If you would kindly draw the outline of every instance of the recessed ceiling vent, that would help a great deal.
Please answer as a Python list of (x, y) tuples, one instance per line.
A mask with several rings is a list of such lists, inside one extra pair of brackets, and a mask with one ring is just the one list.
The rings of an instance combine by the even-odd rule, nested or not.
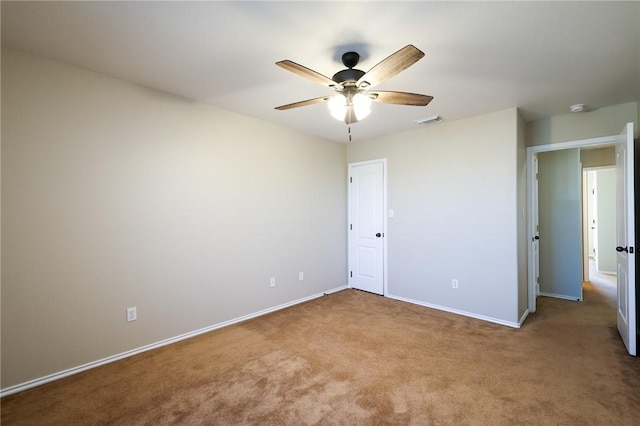
[(437, 115), (435, 116), (423, 119), (417, 120), (415, 121), (416, 123), (421, 125), (425, 125), (433, 123), (442, 121), (443, 119), (441, 116)]

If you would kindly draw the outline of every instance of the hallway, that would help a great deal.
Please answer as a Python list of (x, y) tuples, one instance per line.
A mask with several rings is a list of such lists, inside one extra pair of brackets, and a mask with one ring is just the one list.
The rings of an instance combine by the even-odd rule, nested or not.
[[(617, 294), (617, 279), (616, 275), (610, 274), (604, 274), (596, 272), (595, 262), (592, 257), (589, 260), (589, 281), (583, 283), (583, 288), (591, 288), (596, 292), (600, 294), (611, 307), (613, 311), (612, 314), (615, 319), (615, 310)], [(585, 301), (590, 292), (585, 292)]]

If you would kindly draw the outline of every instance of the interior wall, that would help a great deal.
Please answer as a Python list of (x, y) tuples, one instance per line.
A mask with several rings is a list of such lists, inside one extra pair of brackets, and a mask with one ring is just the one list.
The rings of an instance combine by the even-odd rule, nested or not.
[[(520, 214), (518, 210), (518, 111), (514, 108), (463, 120), (439, 123), (407, 132), (349, 144), (347, 148), (348, 162), (388, 158), (388, 208), (394, 210), (394, 217), (388, 219), (388, 291), (390, 296), (505, 323), (517, 324), (519, 279), (518, 264), (518, 234)], [(452, 289), (452, 279), (459, 280), (459, 289)]]
[(616, 160), (615, 146), (611, 146), (607, 147), (594, 149), (580, 149), (580, 158), (583, 168), (587, 168), (611, 166), (615, 166)]
[[(307, 136), (294, 131), (66, 65), (7, 50), (2, 55), (2, 389), (17, 384), (317, 294), (346, 285), (346, 146)], [(125, 322), (125, 308), (137, 306), (138, 321)], [(270, 289), (269, 277), (276, 277), (277, 286)], [(297, 281), (302, 270), (305, 279)]]
[(630, 102), (622, 104), (599, 108), (588, 112), (566, 114), (529, 122), (527, 124), (527, 146), (533, 146), (607, 136), (618, 135), (628, 122), (634, 122), (636, 139), (639, 135), (638, 124), (638, 102)]
[(522, 319), (524, 315), (528, 312), (528, 279), (527, 275), (528, 267), (528, 255), (529, 239), (527, 233), (527, 178), (526, 131), (526, 124), (521, 114), (518, 112), (517, 143), (517, 164), (518, 186), (518, 204), (517, 208), (518, 220), (518, 280), (519, 284), (518, 295), (518, 317)]

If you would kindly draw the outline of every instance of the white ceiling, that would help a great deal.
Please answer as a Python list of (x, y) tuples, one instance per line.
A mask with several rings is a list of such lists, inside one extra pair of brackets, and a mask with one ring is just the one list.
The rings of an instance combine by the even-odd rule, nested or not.
[(366, 70), (409, 43), (426, 52), (424, 59), (376, 88), (383, 90), (407, 91), (435, 96), (427, 107), (374, 104), (371, 116), (351, 127), (356, 140), (415, 128), (415, 120), (437, 115), (454, 120), (512, 107), (521, 107), (526, 120), (567, 113), (570, 105), (580, 103), (596, 108), (640, 99), (640, 2), (243, 2), (2, 2), (2, 44), (22, 51), (79, 66), (336, 141), (347, 141), (347, 125), (331, 118), (324, 103), (286, 111), (273, 110), (275, 106), (330, 94), (330, 90), (277, 67), (274, 62), (288, 58), (330, 77), (343, 67), (339, 59), (345, 51), (356, 50), (362, 57), (358, 68)]

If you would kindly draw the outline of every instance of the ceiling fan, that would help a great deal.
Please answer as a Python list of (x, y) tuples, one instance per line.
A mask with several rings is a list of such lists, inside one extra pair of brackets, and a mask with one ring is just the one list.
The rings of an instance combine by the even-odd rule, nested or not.
[(277, 65), (293, 73), (334, 90), (336, 94), (332, 96), (325, 96), (297, 102), (276, 107), (277, 110), (286, 110), (328, 101), (330, 111), (334, 117), (340, 120), (344, 120), (346, 124), (352, 124), (365, 117), (369, 114), (372, 101), (390, 104), (402, 105), (425, 106), (432, 100), (433, 96), (403, 92), (368, 90), (371, 88), (396, 75), (421, 59), (425, 54), (413, 45), (408, 45), (381, 61), (367, 72), (354, 68), (358, 63), (360, 56), (355, 52), (347, 52), (342, 55), (342, 63), (348, 68), (338, 72), (329, 78), (315, 71), (289, 60), (277, 61)]

